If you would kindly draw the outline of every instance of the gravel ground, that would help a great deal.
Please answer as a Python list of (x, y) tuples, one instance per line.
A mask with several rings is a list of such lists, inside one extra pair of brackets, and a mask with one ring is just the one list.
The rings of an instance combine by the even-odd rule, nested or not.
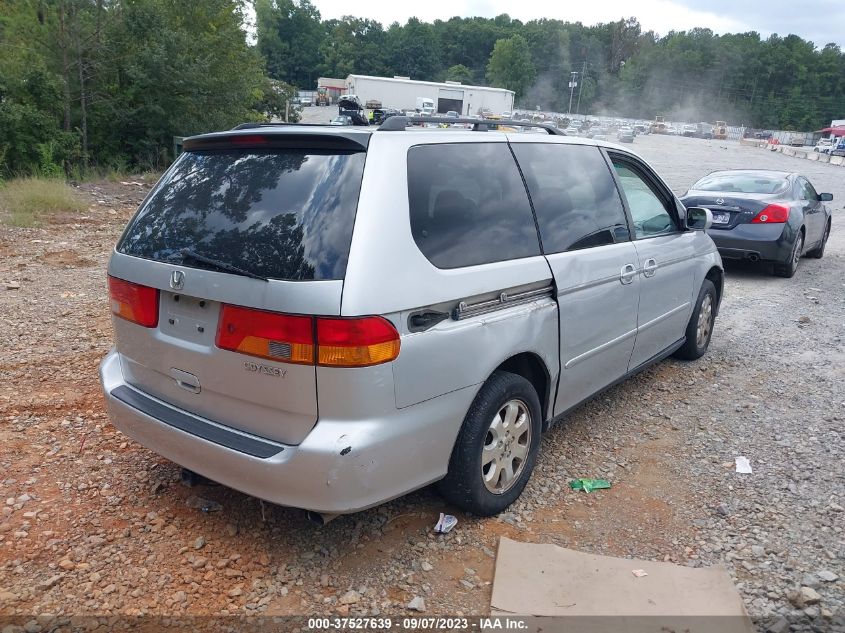
[[(774, 278), (764, 266), (730, 266), (723, 305), (708, 355), (693, 364), (667, 360), (580, 408), (545, 435), (537, 469), (524, 495), (506, 514), (484, 520), (454, 512), (430, 488), (317, 529), (298, 510), (273, 506), (220, 486), (183, 487), (177, 467), (119, 434), (106, 419), (96, 375), (97, 364), (109, 347), (111, 335), (104, 276), (108, 252), (147, 189), (147, 184), (95, 183), (79, 188), (91, 205), (83, 216), (58, 217), (36, 230), (0, 226), (0, 414), (0, 618), (43, 616), (31, 630), (68, 615), (303, 614), (398, 614), (415, 596), (424, 598), (426, 614), (482, 614), (488, 612), (497, 540), (502, 534), (522, 541), (549, 542), (590, 552), (667, 561), (693, 566), (725, 564), (753, 616), (798, 618), (822, 631), (845, 615), (843, 424), (845, 416), (845, 234), (842, 230), (845, 170), (725, 142), (639, 136), (632, 148), (647, 158), (679, 193), (702, 174), (717, 168), (760, 166), (803, 171), (820, 190), (834, 193), (834, 228), (824, 260), (803, 260), (794, 279)], [(565, 482), (580, 476), (609, 478), (614, 488), (587, 495), (570, 491)], [(451, 511), (459, 517), (458, 527), (446, 536), (431, 533), (439, 511)], [(748, 456), (754, 474), (736, 474), (734, 457)], [(10, 281), (20, 282), (20, 289), (4, 290)]]

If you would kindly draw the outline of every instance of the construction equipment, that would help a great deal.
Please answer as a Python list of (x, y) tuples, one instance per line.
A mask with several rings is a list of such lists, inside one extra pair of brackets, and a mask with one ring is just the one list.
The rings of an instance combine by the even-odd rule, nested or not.
[(318, 87), (317, 92), (316, 98), (315, 105), (320, 106), (326, 106), (330, 105), (330, 98), (327, 91), (327, 87)]
[(650, 125), (650, 133), (655, 134), (667, 134), (667, 128), (664, 116), (660, 115), (656, 115), (654, 121)]
[(713, 129), (713, 138), (719, 140), (727, 140), (727, 125), (725, 121), (721, 121), (717, 120)]

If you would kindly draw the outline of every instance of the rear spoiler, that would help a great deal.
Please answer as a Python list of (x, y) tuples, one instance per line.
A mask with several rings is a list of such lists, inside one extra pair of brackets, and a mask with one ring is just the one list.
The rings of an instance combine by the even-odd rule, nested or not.
[(372, 134), (357, 127), (353, 130), (324, 125), (281, 123), (246, 123), (238, 126), (232, 130), (189, 137), (184, 140), (183, 147), (185, 151), (202, 151), (244, 149), (309, 149), (319, 151), (366, 151)]

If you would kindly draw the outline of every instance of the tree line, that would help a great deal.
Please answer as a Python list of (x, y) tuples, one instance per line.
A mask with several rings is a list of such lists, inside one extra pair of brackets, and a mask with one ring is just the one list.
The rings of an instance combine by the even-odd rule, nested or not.
[[(832, 119), (845, 117), (845, 55), (835, 43), (816, 45), (795, 35), (762, 37), (756, 32), (720, 35), (701, 28), (659, 36), (632, 18), (592, 26), (549, 19), (522, 22), (503, 14), (494, 18), (458, 17), (426, 23), (414, 18), (385, 27), (375, 20), (352, 17), (324, 20), (310, 0), (255, 0), (257, 43), (272, 76), (299, 86), (314, 87), (319, 76), (344, 78), (351, 73), (387, 76), (409, 76), (414, 79), (438, 81), (450, 80), (509, 88), (516, 92), (517, 103), (525, 108), (567, 112), (571, 95), (580, 112), (653, 119), (656, 114), (687, 121), (728, 120), (730, 124), (779, 129), (812, 130), (828, 125)], [(568, 86), (573, 71), (578, 85), (572, 95)]]
[(172, 159), (173, 137), (229, 127), (244, 121), (259, 120), (281, 111), (294, 90), (268, 77), (259, 50), (247, 42), (244, 26), (247, 5), (244, 0), (195, 0), (187, 3), (174, 0), (0, 0), (0, 174), (84, 175), (90, 166), (110, 169), (159, 169)]
[[(172, 160), (172, 137), (231, 127), (240, 122), (280, 116), (296, 89), (314, 90), (318, 76), (345, 78), (350, 73), (491, 85), (515, 90), (518, 107), (566, 112), (572, 95), (574, 111), (651, 119), (658, 113), (672, 120), (721, 120), (760, 128), (812, 130), (845, 116), (845, 56), (836, 44), (816, 45), (795, 35), (762, 37), (756, 33), (716, 35), (706, 28), (660, 35), (644, 30), (635, 18), (591, 26), (549, 19), (524, 22), (502, 15), (493, 18), (459, 17), (427, 23), (414, 18), (385, 26), (375, 20), (353, 17), (324, 20), (310, 0), (117, 0), (0, 0), (0, 176), (25, 173), (82, 174), (90, 168), (160, 168)], [(569, 86), (572, 71), (578, 84), (571, 94)]]

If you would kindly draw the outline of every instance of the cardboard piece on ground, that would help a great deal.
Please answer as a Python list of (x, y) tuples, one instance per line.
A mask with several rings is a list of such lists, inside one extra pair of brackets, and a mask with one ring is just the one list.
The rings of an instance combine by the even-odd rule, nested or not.
[[(669, 563), (601, 556), (562, 548), (555, 545), (522, 543), (502, 537), (499, 543), (491, 602), (491, 613), (495, 615), (572, 616), (612, 616), (616, 618), (584, 618), (579, 620), (579, 630), (604, 630), (610, 624), (627, 623), (624, 630), (660, 631), (669, 619), (680, 621), (686, 630), (693, 632), (717, 630), (723, 633), (749, 633), (754, 630), (739, 594), (725, 567), (690, 568)], [(638, 578), (631, 574), (632, 569), (644, 569), (648, 575)], [(555, 630), (547, 626), (552, 622), (546, 622), (546, 631)]]

